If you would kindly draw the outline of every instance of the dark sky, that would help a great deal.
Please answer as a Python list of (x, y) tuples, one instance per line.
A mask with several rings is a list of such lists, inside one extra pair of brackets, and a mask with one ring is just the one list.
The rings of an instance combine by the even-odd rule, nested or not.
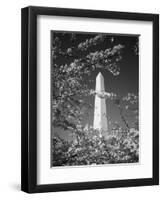
[[(104, 78), (105, 86), (105, 92), (112, 92), (118, 94), (116, 95), (124, 96), (128, 93), (133, 93), (138, 94), (138, 89), (139, 67), (139, 56), (135, 54), (134, 48), (136, 43), (138, 40), (138, 36), (136, 35), (109, 34), (108, 35), (102, 44), (92, 47), (91, 52), (99, 50), (104, 50), (114, 46), (120, 44), (125, 46), (122, 51), (122, 58), (118, 64), (120, 68), (120, 74), (117, 76), (113, 76), (109, 71), (101, 69), (97, 69), (91, 74), (90, 78), (91, 82), (87, 80), (88, 87), (91, 89), (95, 89), (95, 82), (97, 74), (101, 72)], [(85, 33), (75, 33), (76, 39), (74, 43), (70, 40), (71, 32), (65, 32), (67, 33), (52, 31), (52, 41), (57, 35), (63, 42), (63, 49), (73, 45), (74, 46), (85, 40), (95, 36), (100, 33), (91, 34)], [(124, 125), (120, 117), (119, 110), (111, 100), (106, 100), (107, 112), (108, 116), (110, 117), (112, 122), (118, 122), (122, 126)], [(93, 115), (94, 109), (90, 110), (88, 118), (83, 121), (83, 124), (93, 125)], [(93, 105), (94, 105), (94, 95), (86, 98), (84, 100)], [(63, 57), (56, 63), (62, 64), (72, 62)], [(59, 134), (64, 137), (68, 135), (64, 131), (58, 130), (56, 131), (61, 133)], [(131, 115), (127, 119), (130, 125), (131, 125), (134, 119)], [(114, 42), (111, 42), (111, 38), (114, 38)], [(56, 132), (55, 131), (52, 127), (52, 132)], [(88, 54), (88, 52), (85, 53)]]

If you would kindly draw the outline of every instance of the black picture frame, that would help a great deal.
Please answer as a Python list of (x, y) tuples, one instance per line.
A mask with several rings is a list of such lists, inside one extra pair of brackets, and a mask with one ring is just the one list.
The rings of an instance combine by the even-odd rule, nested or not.
[[(21, 83), (21, 190), (30, 193), (44, 192), (65, 191), (72, 190), (95, 189), (105, 188), (126, 187), (136, 186), (159, 185), (159, 15), (157, 14), (131, 13), (93, 10), (71, 9), (61, 8), (39, 7), (31, 6), (22, 9), (21, 14), (21, 78), (22, 76)], [(37, 185), (37, 16), (39, 15), (64, 16), (92, 18), (117, 19), (129, 20), (146, 21), (151, 21), (153, 24), (153, 177), (149, 178), (131, 179), (107, 181), (102, 181), (74, 183), (53, 184), (41, 185)]]

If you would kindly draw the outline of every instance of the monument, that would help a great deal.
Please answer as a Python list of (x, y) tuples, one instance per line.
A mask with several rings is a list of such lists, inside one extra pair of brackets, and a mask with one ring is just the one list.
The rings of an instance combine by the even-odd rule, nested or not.
[(106, 104), (105, 93), (104, 78), (101, 73), (102, 72), (99, 72), (96, 78), (96, 84), (95, 93), (95, 97), (94, 114), (94, 120), (93, 125), (94, 129), (98, 129), (104, 136), (109, 135), (107, 134), (108, 128), (107, 119)]

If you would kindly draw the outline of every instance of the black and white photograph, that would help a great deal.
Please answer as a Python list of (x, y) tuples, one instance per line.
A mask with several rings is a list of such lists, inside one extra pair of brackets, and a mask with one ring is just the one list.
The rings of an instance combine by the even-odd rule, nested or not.
[(102, 165), (106, 164), (139, 163), (139, 35), (130, 35), (107, 33), (96, 33), (76, 32), (58, 31), (52, 30), (51, 33), (51, 167), (67, 166)]

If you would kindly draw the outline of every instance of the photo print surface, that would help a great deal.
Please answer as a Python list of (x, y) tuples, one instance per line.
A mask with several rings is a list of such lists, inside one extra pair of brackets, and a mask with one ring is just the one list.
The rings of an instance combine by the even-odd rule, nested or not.
[(76, 32), (58, 31), (52, 30), (51, 33), (51, 167), (68, 166), (102, 165), (106, 164), (139, 163), (139, 84), (139, 35), (129, 35), (106, 33), (96, 33)]

